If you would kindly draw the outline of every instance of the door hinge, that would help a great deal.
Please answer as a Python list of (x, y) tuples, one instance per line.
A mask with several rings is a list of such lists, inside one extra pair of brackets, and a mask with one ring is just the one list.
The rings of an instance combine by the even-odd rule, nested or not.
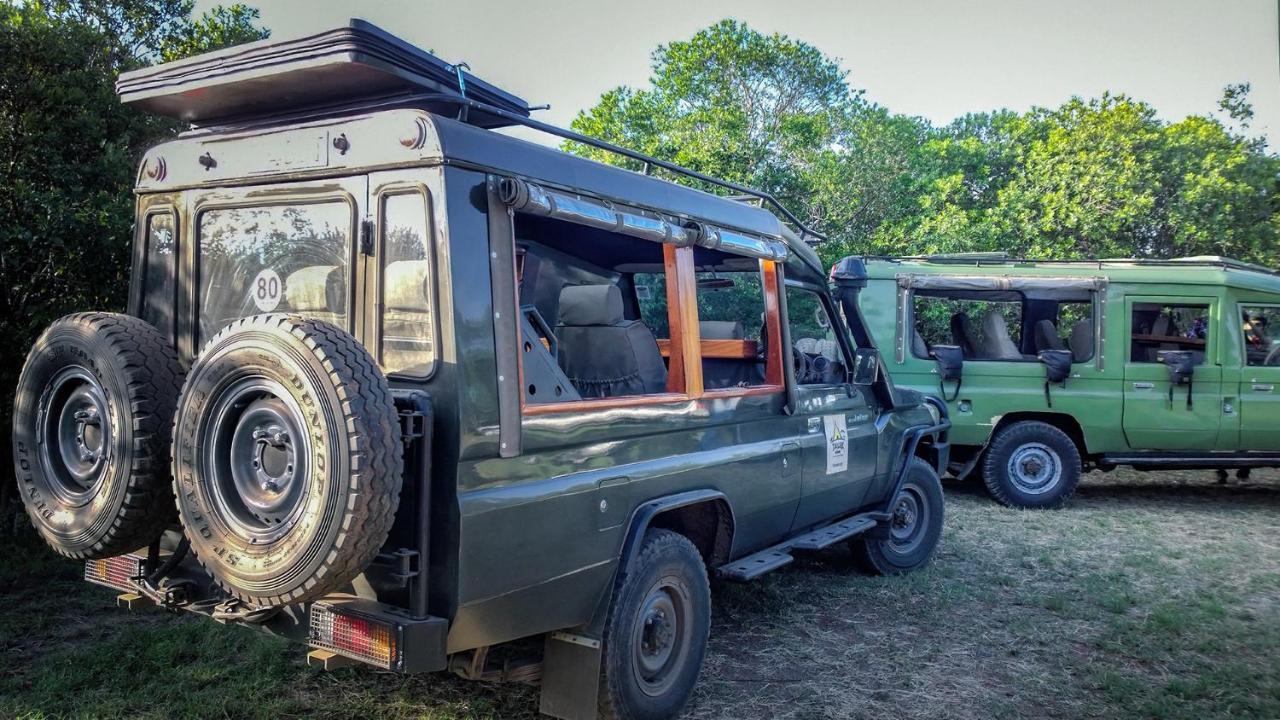
[(374, 223), (372, 219), (366, 218), (361, 221), (360, 226), (360, 252), (368, 257), (374, 255)]

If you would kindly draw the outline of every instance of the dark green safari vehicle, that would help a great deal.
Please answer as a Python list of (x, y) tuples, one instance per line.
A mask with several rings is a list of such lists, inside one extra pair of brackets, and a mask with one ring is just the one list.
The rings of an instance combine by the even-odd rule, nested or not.
[(1027, 507), (1059, 505), (1073, 493), (1084, 470), (1131, 466), (1138, 469), (1214, 468), (1224, 480), (1230, 469), (1247, 476), (1250, 468), (1280, 466), (1280, 276), (1266, 268), (1217, 257), (1066, 262), (1013, 260), (997, 254), (866, 260), (870, 279), (864, 306), (874, 336), (893, 351), (888, 364), (897, 383), (943, 398), (953, 412), (951, 471), (960, 478), (979, 475), (992, 495), (1005, 504)]
[[(736, 194), (750, 191), (531, 121), (526, 103), (366, 24), (293, 41), (254, 44), (126, 74), (118, 85), (123, 102), (190, 121), (190, 131), (147, 152), (137, 177), (137, 231), (129, 315), (81, 312), (54, 323), (31, 349), (20, 383), (14, 426), (15, 461), (22, 494), (36, 528), (56, 551), (86, 561), (86, 579), (117, 589), (124, 605), (154, 604), (297, 638), (325, 668), (353, 660), (399, 672), (451, 670), (468, 678), (542, 680), (541, 711), (563, 718), (594, 718), (600, 704), (620, 718), (664, 718), (678, 713), (696, 682), (710, 625), (709, 579), (746, 581), (791, 562), (795, 554), (845, 543), (872, 573), (903, 573), (927, 563), (939, 538), (944, 503), (936, 470), (947, 463), (945, 408), (913, 391), (894, 388), (857, 318), (863, 277), (854, 267), (830, 281), (805, 239), (758, 205), (716, 196), (493, 132), (492, 128), (520, 124), (607, 149)], [(491, 647), (535, 639), (532, 662), (485, 663)]]

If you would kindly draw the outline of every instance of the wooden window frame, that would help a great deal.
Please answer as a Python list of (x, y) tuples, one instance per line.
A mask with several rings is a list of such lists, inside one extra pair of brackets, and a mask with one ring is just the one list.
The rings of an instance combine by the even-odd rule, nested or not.
[[(573, 401), (529, 404), (521, 391), (520, 396), (521, 413), (524, 417), (664, 404), (700, 399), (716, 399), (785, 393), (781, 335), (780, 282), (777, 262), (760, 260), (765, 304), (766, 327), (769, 352), (766, 358), (765, 382), (758, 386), (705, 390), (702, 371), (703, 345), (700, 333), (697, 299), (697, 282), (693, 248), (664, 244), (663, 251), (670, 336), (667, 347), (669, 360), (666, 392)], [(519, 271), (513, 265), (513, 280), (519, 305)], [(520, 387), (524, 386), (523, 357), (518, 360)], [(707, 341), (714, 349), (716, 341)]]

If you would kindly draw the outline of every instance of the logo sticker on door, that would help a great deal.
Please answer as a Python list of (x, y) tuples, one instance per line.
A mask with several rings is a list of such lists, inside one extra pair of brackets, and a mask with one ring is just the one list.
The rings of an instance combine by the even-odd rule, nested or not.
[(826, 441), (826, 473), (831, 474), (847, 470), (848, 464), (848, 435), (845, 414), (827, 415), (823, 417)]

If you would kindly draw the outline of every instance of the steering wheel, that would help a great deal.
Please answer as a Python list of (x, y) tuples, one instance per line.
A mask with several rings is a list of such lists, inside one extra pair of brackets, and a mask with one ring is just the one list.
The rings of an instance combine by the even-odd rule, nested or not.
[(810, 376), (812, 372), (809, 357), (797, 348), (793, 346), (792, 349), (794, 374), (798, 384), (806, 384), (810, 382)]
[(1266, 356), (1263, 364), (1266, 366), (1275, 366), (1280, 365), (1280, 342), (1272, 347)]

